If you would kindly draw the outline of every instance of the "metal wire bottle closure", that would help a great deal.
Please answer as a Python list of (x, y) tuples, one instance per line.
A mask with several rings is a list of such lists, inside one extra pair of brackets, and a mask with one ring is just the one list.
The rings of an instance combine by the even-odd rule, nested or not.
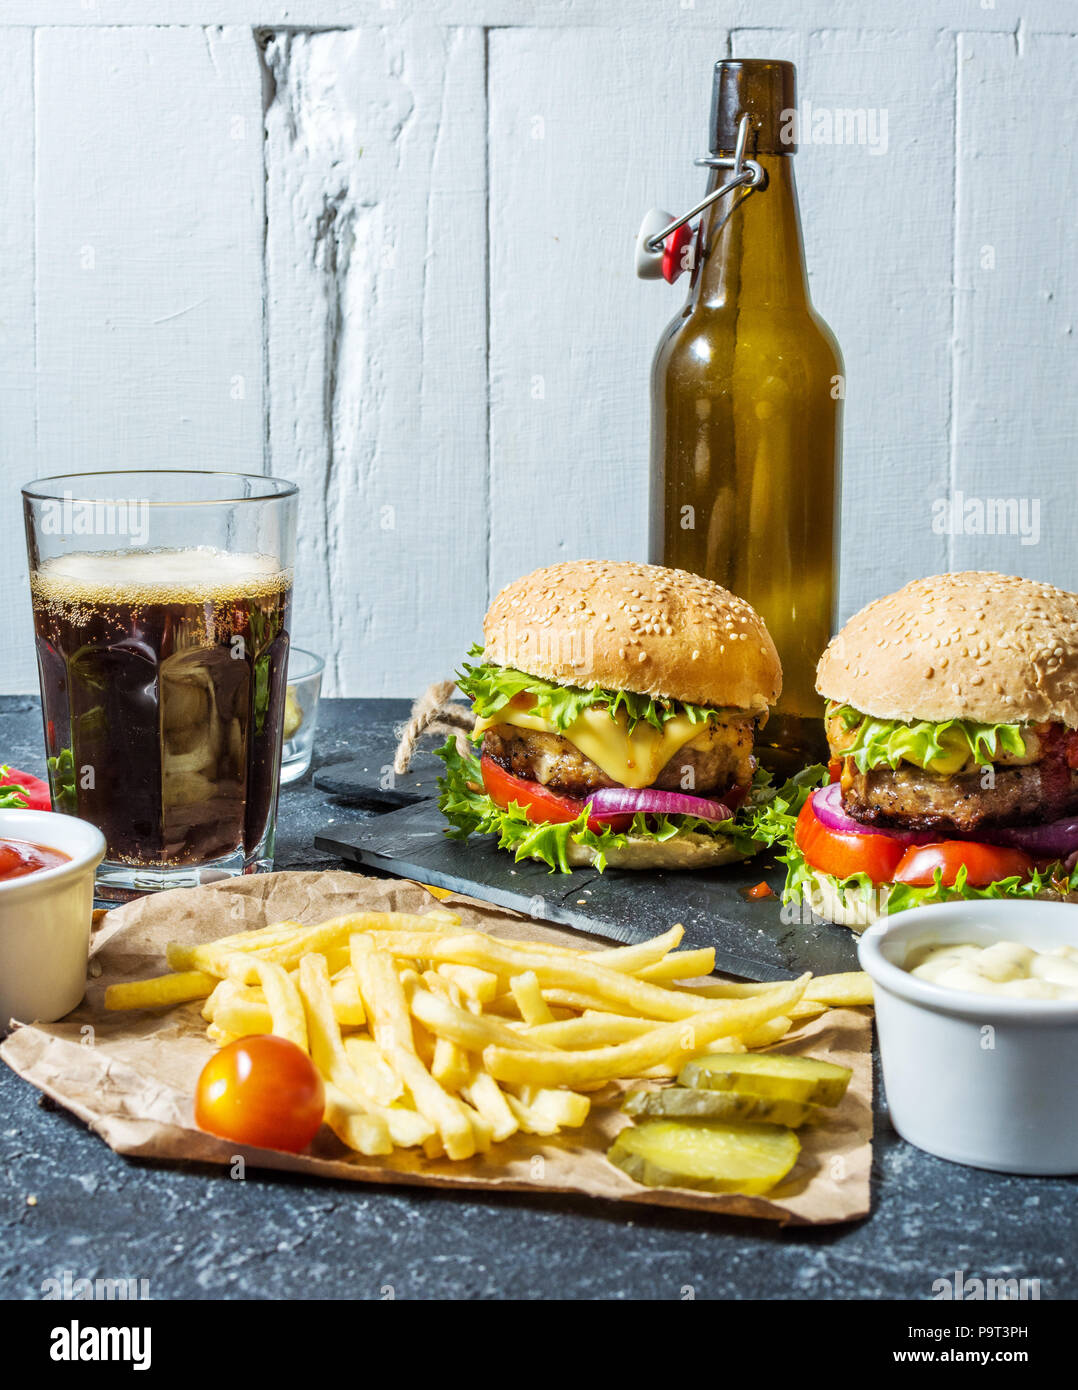
[(733, 177), (711, 193), (689, 211), (672, 222), (646, 242), (647, 250), (654, 252), (662, 250), (668, 236), (721, 198), (741, 187), (762, 189), (767, 183), (767, 172), (757, 161), (744, 158), (749, 126), (749, 116), (745, 113), (740, 119), (734, 156), (728, 157), (710, 155), (695, 159), (694, 164), (701, 167), (733, 170)]

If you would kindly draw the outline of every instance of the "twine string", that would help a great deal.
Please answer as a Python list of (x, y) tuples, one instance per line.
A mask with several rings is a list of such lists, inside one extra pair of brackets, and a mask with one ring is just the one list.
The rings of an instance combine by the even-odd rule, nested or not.
[(470, 709), (452, 702), (451, 698), (456, 686), (455, 680), (451, 679), (434, 683), (414, 702), (409, 719), (400, 731), (399, 740), (394, 757), (393, 770), (398, 775), (406, 774), (422, 736), (429, 733), (452, 735), (462, 756), (469, 748), (468, 735), (474, 727), (475, 718)]

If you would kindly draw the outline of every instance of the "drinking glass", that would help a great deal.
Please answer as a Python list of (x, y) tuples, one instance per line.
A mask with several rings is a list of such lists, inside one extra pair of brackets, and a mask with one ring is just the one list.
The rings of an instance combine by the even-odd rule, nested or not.
[(165, 470), (70, 475), (36, 480), (22, 489), (52, 808), (78, 816), (101, 828), (108, 847), (97, 878), (103, 897), (195, 884), (272, 867), (281, 751), (295, 546), (297, 487), (280, 479), (231, 473)]
[(323, 659), (314, 653), (292, 646), (290, 650), (288, 669), (283, 751), (281, 770), (281, 785), (287, 785), (302, 778), (310, 767), (313, 751), (324, 665)]

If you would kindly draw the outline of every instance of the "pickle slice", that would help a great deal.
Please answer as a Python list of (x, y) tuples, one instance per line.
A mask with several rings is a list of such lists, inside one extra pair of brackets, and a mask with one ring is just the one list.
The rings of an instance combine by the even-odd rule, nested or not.
[(635, 1181), (650, 1187), (680, 1186), (720, 1193), (734, 1192), (755, 1195), (767, 1192), (792, 1169), (800, 1152), (800, 1143), (794, 1131), (777, 1125), (757, 1124), (694, 1123), (657, 1119), (624, 1128), (617, 1136), (606, 1157)]
[(678, 1078), (680, 1085), (707, 1090), (744, 1093), (760, 1097), (831, 1106), (837, 1105), (845, 1093), (852, 1074), (849, 1068), (807, 1057), (775, 1054), (744, 1053), (740, 1054), (715, 1054), (699, 1057), (684, 1066)]
[(735, 1122), (749, 1121), (774, 1124), (794, 1128), (819, 1117), (821, 1108), (813, 1104), (725, 1091), (713, 1091), (677, 1086), (658, 1090), (629, 1092), (622, 1109), (636, 1117), (663, 1117)]

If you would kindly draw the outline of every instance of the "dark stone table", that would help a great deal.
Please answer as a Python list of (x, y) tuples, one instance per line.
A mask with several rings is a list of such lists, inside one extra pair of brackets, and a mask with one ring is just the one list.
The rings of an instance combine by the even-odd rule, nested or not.
[[(0, 1064), (0, 1297), (35, 1299), (49, 1277), (146, 1279), (152, 1298), (645, 1298), (931, 1298), (933, 1281), (964, 1270), (966, 1277), (1037, 1278), (1043, 1299), (1075, 1296), (1076, 1189), (1072, 1180), (1013, 1178), (970, 1170), (928, 1157), (899, 1140), (878, 1108), (872, 1215), (860, 1223), (830, 1228), (781, 1230), (767, 1223), (631, 1207), (563, 1196), (481, 1195), (317, 1182), (253, 1171), (240, 1183), (217, 1169), (163, 1167), (119, 1157), (82, 1125)], [(363, 754), (366, 739), (384, 742), (390, 727), (407, 713), (402, 701), (324, 701), (315, 766)], [(278, 868), (338, 867), (311, 848), (314, 832), (330, 818), (363, 813), (330, 803), (307, 779), (282, 791)], [(0, 760), (41, 773), (43, 756), (37, 699), (0, 698)]]

